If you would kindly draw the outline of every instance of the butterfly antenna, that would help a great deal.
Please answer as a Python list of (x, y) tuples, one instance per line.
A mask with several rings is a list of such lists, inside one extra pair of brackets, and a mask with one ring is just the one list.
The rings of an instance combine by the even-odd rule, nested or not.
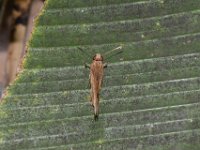
[(79, 50), (84, 54), (90, 58), (91, 58), (90, 54), (83, 50), (82, 48), (78, 47)]
[(120, 46), (118, 47), (113, 49), (105, 53), (104, 52), (104, 56), (109, 54), (115, 51), (123, 49), (122, 48), (122, 46)]
[(122, 53), (124, 51), (120, 51), (106, 58), (105, 60), (107, 60), (113, 57)]

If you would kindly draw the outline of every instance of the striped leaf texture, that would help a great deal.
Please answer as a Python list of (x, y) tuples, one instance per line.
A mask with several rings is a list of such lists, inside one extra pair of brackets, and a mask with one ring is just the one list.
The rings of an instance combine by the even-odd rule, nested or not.
[[(38, 19), (30, 41), (27, 54), (23, 64), (23, 68), (16, 80), (8, 89), (8, 93), (0, 105), (0, 150), (7, 150), (48, 150), (146, 150), (200, 150), (200, 44), (200, 0), (47, 0), (45, 7)], [(84, 68), (84, 63), (91, 63), (93, 56), (97, 53), (103, 54), (121, 45), (123, 52), (113, 57), (105, 56), (108, 66), (105, 71), (103, 86), (100, 95), (100, 114), (98, 122), (93, 120), (93, 110), (89, 103), (90, 91), (88, 84), (89, 70)], [(80, 51), (79, 47), (83, 49), (84, 53)]]

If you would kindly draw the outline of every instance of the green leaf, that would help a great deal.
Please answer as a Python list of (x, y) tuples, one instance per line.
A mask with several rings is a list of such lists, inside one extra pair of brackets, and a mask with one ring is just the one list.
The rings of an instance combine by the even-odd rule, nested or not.
[[(88, 150), (93, 149), (97, 150), (126, 149), (149, 150), (167, 150), (171, 149), (192, 150), (199, 150), (200, 128), (200, 71), (199, 67), (200, 63), (200, 0), (87, 0), (47, 0), (45, 7), (38, 19), (33, 33), (23, 65), (23, 69), (13, 84), (8, 88), (7, 93), (0, 105), (0, 149), (71, 149)], [(103, 54), (121, 45), (123, 52), (107, 60), (108, 66), (105, 70), (105, 75), (102, 89), (100, 95), (100, 114), (98, 122), (93, 120), (93, 109), (90, 105), (90, 92), (88, 84), (89, 70), (84, 68), (84, 63), (91, 63), (93, 56), (97, 53)], [(86, 54), (78, 49), (83, 48)], [(105, 59), (110, 57), (106, 55)]]

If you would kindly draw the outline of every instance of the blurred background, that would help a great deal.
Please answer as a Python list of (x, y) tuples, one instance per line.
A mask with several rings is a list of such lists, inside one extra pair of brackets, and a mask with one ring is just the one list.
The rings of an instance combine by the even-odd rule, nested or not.
[(3, 91), (6, 87), (7, 86), (14, 81), (19, 68), (20, 63), (26, 50), (26, 44), (29, 39), (30, 38), (33, 27), (35, 17), (39, 14), (41, 9), (42, 9), (45, 0), (0, 0), (0, 98), (1, 98)]

